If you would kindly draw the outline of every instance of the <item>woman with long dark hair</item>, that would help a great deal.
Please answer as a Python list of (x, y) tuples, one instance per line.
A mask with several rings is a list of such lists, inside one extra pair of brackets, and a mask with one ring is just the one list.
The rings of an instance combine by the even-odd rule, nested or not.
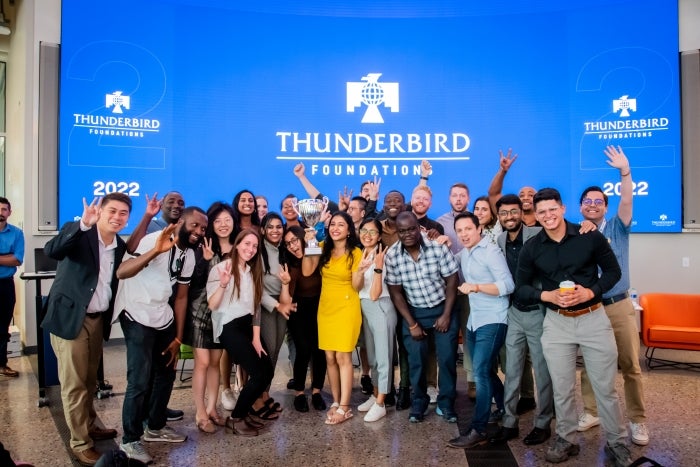
[(359, 269), (363, 274), (363, 284), (359, 292), (362, 310), (362, 323), (366, 349), (371, 371), (372, 380), (376, 382), (373, 395), (366, 401), (358, 406), (358, 411), (367, 412), (364, 418), (365, 422), (374, 422), (386, 416), (385, 397), (391, 391), (393, 366), (393, 354), (397, 314), (389, 294), (388, 288), (384, 284), (384, 256), (387, 248), (381, 243), (382, 227), (380, 222), (374, 219), (365, 219), (360, 224), (359, 235), (364, 251), (363, 258)]
[[(222, 353), (222, 344), (214, 342), (211, 312), (207, 300), (206, 285), (210, 270), (228, 256), (233, 246), (233, 228), (234, 224), (232, 211), (228, 203), (216, 202), (209, 207), (207, 214), (209, 221), (204, 240), (203, 247), (196, 252), (197, 261), (189, 290), (188, 318), (185, 325), (185, 344), (192, 345), (194, 352), (194, 367), (192, 381), (193, 396), (196, 410), (195, 418), (198, 429), (203, 432), (212, 433), (216, 431), (215, 425), (224, 426), (225, 420), (217, 412), (216, 408), (219, 386), (219, 365)], [(232, 403), (228, 408), (234, 408)], [(207, 397), (205, 402), (205, 392)]]
[(255, 196), (250, 190), (243, 189), (234, 196), (231, 207), (233, 209), (235, 225), (235, 233), (236, 235), (243, 230), (260, 225), (260, 219), (258, 215)]
[[(311, 256), (305, 255), (302, 261), (302, 273), (308, 277), (319, 267), (322, 277), (322, 286), (318, 314), (319, 346), (326, 354), (327, 370), (334, 402), (327, 413), (327, 424), (336, 424), (344, 422), (353, 416), (350, 407), (353, 377), (352, 354), (358, 340), (362, 318), (358, 291), (361, 287), (362, 274), (359, 270), (362, 254), (359, 248), (354, 226), (351, 218), (346, 212), (337, 212), (331, 216), (328, 228), (328, 235), (324, 241), (321, 256)], [(309, 231), (307, 235), (316, 234)]]
[(326, 404), (321, 394), (326, 374), (326, 361), (325, 354), (318, 346), (318, 325), (317, 318), (322, 281), (319, 270), (315, 269), (311, 275), (305, 277), (301, 273), (301, 264), (306, 244), (304, 229), (299, 226), (290, 226), (285, 231), (283, 241), (287, 251), (286, 260), (291, 281), (290, 292), (293, 296), (293, 301), (297, 306), (296, 311), (290, 315), (288, 326), (291, 336), (296, 348), (296, 357), (293, 364), (293, 388), (295, 392), (294, 406), (297, 411), (304, 412), (309, 412), (308, 400), (304, 392), (308, 366), (310, 361), (312, 368), (312, 395), (311, 399), (312, 405), (316, 410), (326, 410)]

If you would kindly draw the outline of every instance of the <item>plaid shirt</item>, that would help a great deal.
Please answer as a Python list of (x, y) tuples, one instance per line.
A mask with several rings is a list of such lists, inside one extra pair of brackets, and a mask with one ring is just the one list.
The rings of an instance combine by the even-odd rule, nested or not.
[(417, 261), (413, 259), (400, 242), (395, 243), (386, 253), (385, 262), (386, 277), (385, 282), (389, 285), (401, 285), (404, 289), (407, 301), (412, 306), (418, 308), (430, 308), (438, 305), (445, 300), (445, 278), (457, 272), (460, 267), (448, 247), (429, 240), (424, 239)]

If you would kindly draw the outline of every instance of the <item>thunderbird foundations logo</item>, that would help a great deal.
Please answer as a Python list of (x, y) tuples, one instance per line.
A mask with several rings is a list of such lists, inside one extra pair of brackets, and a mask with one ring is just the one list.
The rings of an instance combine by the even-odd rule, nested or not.
[(347, 82), (347, 104), (346, 108), (347, 112), (354, 112), (356, 108), (360, 107), (364, 104), (367, 108), (361, 121), (363, 123), (385, 123), (378, 107), (383, 104), (384, 108), (389, 108), (391, 112), (399, 112), (399, 83), (395, 83), (377, 82), (382, 73), (370, 73), (366, 76), (361, 78), (361, 82)]
[(613, 113), (620, 111), (619, 117), (629, 117), (630, 115), (629, 110), (636, 112), (637, 108), (637, 103), (635, 98), (629, 99), (628, 95), (624, 95), (617, 99), (613, 99)]
[(112, 113), (121, 114), (123, 113), (122, 107), (126, 109), (130, 109), (130, 97), (122, 95), (122, 91), (116, 91), (110, 94), (106, 94), (106, 108), (112, 107)]

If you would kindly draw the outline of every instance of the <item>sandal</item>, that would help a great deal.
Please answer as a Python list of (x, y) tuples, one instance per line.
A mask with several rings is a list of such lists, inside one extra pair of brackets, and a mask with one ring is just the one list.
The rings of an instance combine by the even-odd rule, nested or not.
[(222, 426), (222, 427), (226, 425), (226, 419), (217, 413), (213, 415), (209, 415), (209, 419), (217, 426)]
[(249, 413), (263, 420), (269, 421), (272, 420), (277, 420), (279, 417), (278, 413), (270, 407), (263, 405), (260, 409), (256, 410), (252, 407), (250, 408)]
[(280, 404), (279, 402), (275, 402), (273, 398), (268, 398), (264, 403), (265, 406), (272, 411), (279, 413), (283, 411), (283, 409)]
[(198, 420), (196, 423), (197, 428), (201, 431), (207, 433), (214, 433), (216, 432), (216, 428), (215, 426), (210, 419), (201, 419), (203, 420)]
[(351, 409), (344, 410), (342, 407), (338, 407), (337, 409), (331, 418), (326, 420), (325, 424), (332, 425), (339, 424), (348, 420), (354, 416)]
[(333, 402), (331, 405), (329, 410), (327, 411), (326, 418), (328, 420), (332, 419), (332, 418), (336, 411), (340, 406), (338, 402)]

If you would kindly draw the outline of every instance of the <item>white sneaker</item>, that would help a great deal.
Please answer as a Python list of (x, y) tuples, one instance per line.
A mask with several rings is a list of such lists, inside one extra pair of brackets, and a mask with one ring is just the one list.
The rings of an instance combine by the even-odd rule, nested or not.
[(638, 423), (630, 422), (631, 436), (632, 441), (637, 445), (644, 446), (649, 443), (649, 434), (646, 425), (643, 423)]
[(429, 396), (430, 400), (430, 404), (434, 404), (437, 403), (437, 398), (439, 393), (438, 389), (434, 386), (428, 386), (427, 391), (427, 395)]
[(360, 412), (368, 412), (375, 405), (376, 399), (374, 395), (372, 395), (368, 400), (358, 406), (357, 410)]
[(386, 410), (385, 406), (379, 406), (378, 404), (374, 403), (369, 410), (365, 416), (364, 419), (365, 422), (375, 422), (386, 416)]
[(578, 424), (577, 431), (582, 432), (586, 431), (593, 427), (600, 425), (600, 421), (599, 417), (596, 417), (588, 413), (584, 412), (579, 416), (578, 420)]
[(229, 410), (234, 410), (236, 403), (236, 398), (233, 392), (230, 387), (223, 390), (221, 394), (221, 402), (224, 409)]
[(120, 450), (124, 452), (129, 459), (134, 459), (149, 465), (153, 460), (149, 454), (146, 451), (141, 441), (135, 441), (128, 443), (123, 443), (119, 445)]

